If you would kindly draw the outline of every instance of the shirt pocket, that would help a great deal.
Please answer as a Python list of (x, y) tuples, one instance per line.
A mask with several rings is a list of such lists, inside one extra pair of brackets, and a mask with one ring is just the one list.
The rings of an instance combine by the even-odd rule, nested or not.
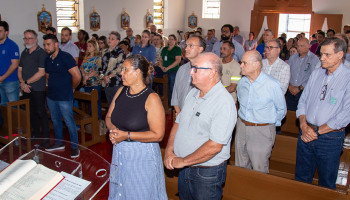
[(329, 98), (327, 98), (328, 104), (332, 106), (334, 106), (338, 105), (341, 101), (344, 95), (345, 90), (335, 90), (331, 89)]
[(200, 112), (202, 111), (197, 111), (192, 115), (190, 120), (189, 127), (190, 129), (196, 132), (200, 135), (204, 135), (205, 132), (209, 132), (210, 130), (210, 122), (211, 120), (209, 116), (203, 113)]

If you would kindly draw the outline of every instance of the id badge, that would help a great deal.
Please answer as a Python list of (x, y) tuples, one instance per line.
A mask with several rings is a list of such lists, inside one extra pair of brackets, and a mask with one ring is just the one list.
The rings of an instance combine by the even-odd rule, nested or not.
[(167, 56), (166, 57), (165, 55), (164, 60), (167, 61)]

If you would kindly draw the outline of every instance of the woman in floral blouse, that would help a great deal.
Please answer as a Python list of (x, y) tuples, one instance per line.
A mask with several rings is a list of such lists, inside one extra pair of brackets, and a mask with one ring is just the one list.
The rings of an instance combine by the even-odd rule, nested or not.
[(87, 51), (81, 66), (80, 69), (83, 77), (82, 80), (85, 91), (90, 93), (95, 88), (98, 92), (98, 118), (102, 120), (101, 109), (101, 92), (102, 88), (101, 86), (101, 82), (98, 76), (98, 71), (100, 67), (101, 69), (101, 58), (97, 42), (96, 41), (91, 39), (87, 41)]

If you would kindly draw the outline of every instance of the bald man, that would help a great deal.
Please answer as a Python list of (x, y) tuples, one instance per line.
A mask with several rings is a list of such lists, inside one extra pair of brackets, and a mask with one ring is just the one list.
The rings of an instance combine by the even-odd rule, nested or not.
[(278, 81), (265, 73), (261, 71), (262, 65), (262, 58), (259, 52), (254, 50), (245, 53), (242, 59), (241, 67), (243, 76), (238, 83), (237, 90), (237, 94), (240, 107), (238, 112), (238, 116), (235, 140), (235, 165), (241, 167), (267, 173), (269, 172), (269, 160), (275, 139), (276, 130), (275, 126), (279, 126), (286, 113), (286, 105), (282, 88)]
[(175, 123), (171, 131), (168, 143), (165, 152), (164, 164), (169, 169), (179, 168), (180, 170), (178, 182), (180, 199), (211, 199), (220, 200), (222, 196), (223, 186), (225, 181), (226, 173), (227, 161), (230, 157), (230, 149), (233, 130), (236, 122), (237, 116), (236, 110), (233, 98), (227, 91), (220, 81), (222, 74), (222, 66), (220, 58), (212, 52), (207, 52), (198, 56), (191, 69), (192, 83), (196, 86), (188, 94), (182, 110), (176, 119)]
[(308, 39), (303, 38), (298, 41), (297, 48), (298, 54), (295, 54), (290, 57), (288, 63), (290, 66), (290, 70), (291, 76), (290, 81), (286, 95), (287, 107), (288, 110), (296, 111), (299, 99), (308, 81), (309, 77), (316, 66), (320, 64), (319, 58), (309, 50), (310, 47)]

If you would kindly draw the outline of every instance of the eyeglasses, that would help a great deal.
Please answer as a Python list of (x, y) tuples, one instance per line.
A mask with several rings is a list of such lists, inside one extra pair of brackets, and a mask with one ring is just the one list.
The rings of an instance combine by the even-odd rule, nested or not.
[(321, 101), (325, 100), (327, 90), (327, 86), (328, 84), (324, 85), (323, 85), (321, 94), (320, 99)]
[(131, 67), (129, 68), (123, 67), (121, 69), (122, 72), (125, 72), (130, 69), (134, 69)]
[(185, 48), (189, 47), (191, 49), (195, 46), (201, 46), (199, 45), (191, 44), (187, 44), (186, 43)]
[(191, 70), (193, 70), (195, 74), (196, 72), (197, 74), (197, 70), (200, 69), (214, 69), (212, 68), (207, 68), (203, 67), (191, 66)]
[(23, 40), (33, 40), (35, 38), (23, 38)]
[(264, 49), (267, 50), (272, 50), (274, 48), (278, 48), (280, 47), (269, 46), (265, 46)]

